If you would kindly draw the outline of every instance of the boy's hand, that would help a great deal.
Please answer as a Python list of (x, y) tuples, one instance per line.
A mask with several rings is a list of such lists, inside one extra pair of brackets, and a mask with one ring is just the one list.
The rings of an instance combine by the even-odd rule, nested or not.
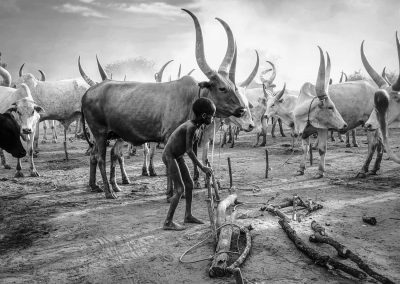
[(213, 172), (212, 168), (210, 167), (205, 166), (203, 167), (203, 171), (206, 175), (207, 174), (211, 175)]

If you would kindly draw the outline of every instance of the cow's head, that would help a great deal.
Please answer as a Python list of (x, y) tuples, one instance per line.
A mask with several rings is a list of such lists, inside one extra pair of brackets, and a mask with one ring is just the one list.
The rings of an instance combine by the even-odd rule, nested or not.
[(277, 93), (273, 96), (268, 96), (266, 103), (266, 116), (271, 117), (277, 115), (279, 116), (283, 111), (282, 108), (282, 104), (284, 103), (284, 99), (282, 98), (284, 94), (286, 86), (286, 84), (284, 84), (284, 86), (282, 90)]
[[(276, 68), (274, 64), (270, 61), (265, 61), (268, 63), (273, 67), (268, 69), (267, 69), (261, 72), (260, 77), (260, 79), (263, 85), (264, 94), (267, 98), (268, 97), (270, 92), (271, 94), (276, 86), (273, 82), (275, 80), (276, 76)], [(265, 75), (270, 72), (271, 71), (273, 72), (269, 78), (265, 78)]]
[(20, 128), (16, 121), (12, 117), (8, 112), (4, 114), (0, 114), (0, 148), (1, 148), (10, 153), (13, 157), (17, 158), (21, 158), (25, 156), (26, 152), (21, 142), (20, 135)]
[[(389, 97), (389, 104), (387, 112), (387, 120), (389, 124), (396, 120), (400, 119), (400, 74), (396, 81), (392, 85), (382, 76), (375, 71), (371, 66), (366, 58), (364, 51), (364, 40), (361, 45), (361, 58), (364, 66), (366, 70), (373, 80), (378, 85), (379, 89), (385, 90)], [(379, 127), (377, 115), (375, 109), (371, 114), (368, 120), (365, 124), (365, 128), (369, 130), (374, 130)], [(396, 33), (396, 43), (398, 55), (399, 65), (400, 69), (400, 44), (397, 32)], [(386, 74), (383, 70), (382, 75)]]
[(43, 71), (39, 70), (38, 70), (40, 74), (40, 80), (37, 79), (33, 74), (29, 73), (23, 73), (23, 69), (25, 64), (26, 63), (22, 64), (19, 70), (19, 78), (16, 80), (14, 88), (20, 87), (23, 83), (27, 85), (31, 90), (35, 90), (35, 89), (37, 86), (39, 81), (45, 81), (46, 79), (46, 77)]
[(327, 64), (325, 69), (325, 58), (322, 49), (318, 46), (320, 54), (320, 63), (317, 80), (315, 88), (309, 83), (304, 84), (301, 90), (298, 98), (298, 102), (294, 110), (295, 122), (298, 133), (303, 133), (305, 127), (312, 126), (316, 128), (329, 129), (336, 129), (342, 131), (348, 126), (336, 108), (328, 93), (329, 85), (331, 64), (328, 52), (327, 54)]
[(18, 100), (14, 103), (8, 108), (7, 112), (11, 113), (14, 118), (20, 127), (21, 135), (31, 134), (34, 130), (36, 125), (40, 118), (40, 114), (44, 112), (43, 108), (39, 106), (33, 101), (29, 88), (23, 82), (17, 90), (17, 92), (23, 92), (27, 95), (22, 99)]
[(203, 39), (201, 28), (197, 17), (191, 12), (185, 9), (181, 9), (188, 13), (192, 18), (194, 22), (196, 33), (196, 45), (195, 52), (198, 65), (201, 71), (206, 75), (209, 80), (208, 81), (199, 83), (200, 87), (208, 89), (207, 95), (215, 104), (217, 109), (216, 112), (216, 116), (221, 118), (232, 116), (239, 117), (243, 116), (246, 111), (245, 106), (241, 103), (238, 90), (234, 82), (235, 68), (231, 68), (235, 52), (235, 44), (232, 32), (229, 26), (223, 20), (216, 18), (223, 26), (228, 36), (228, 47), (224, 58), (217, 72), (211, 69), (205, 59)]

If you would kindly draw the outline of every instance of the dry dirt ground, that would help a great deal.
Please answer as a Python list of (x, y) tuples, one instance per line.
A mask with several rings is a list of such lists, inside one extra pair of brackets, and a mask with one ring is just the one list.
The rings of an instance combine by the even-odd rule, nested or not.
[[(163, 231), (161, 227), (169, 207), (165, 200), (166, 178), (160, 157), (162, 150), (157, 150), (155, 161), (158, 177), (141, 177), (142, 152), (139, 147), (137, 156), (125, 160), (132, 184), (121, 186), (118, 200), (106, 200), (102, 193), (91, 193), (88, 189), (89, 158), (83, 154), (86, 148), (86, 142), (80, 140), (69, 143), (70, 161), (63, 161), (62, 143), (54, 144), (39, 144), (41, 149), (36, 165), (41, 177), (37, 178), (27, 177), (14, 179), (14, 170), (0, 169), (0, 283), (236, 283), (232, 277), (212, 279), (208, 276), (209, 260), (183, 265), (178, 260), (183, 252), (209, 234), (209, 225), (204, 189), (195, 190), (193, 214), (207, 222), (203, 225), (188, 225), (184, 232)], [(314, 153), (314, 166), (308, 167), (305, 176), (295, 176), (302, 155), (299, 146), (293, 155), (287, 146), (291, 138), (268, 138), (269, 159), (271, 168), (268, 179), (264, 179), (265, 163), (265, 148), (252, 148), (255, 138), (253, 134), (241, 134), (234, 149), (215, 147), (214, 170), (223, 187), (227, 187), (229, 182), (226, 158), (232, 157), (233, 183), (238, 189), (239, 200), (245, 202), (264, 202), (275, 196), (273, 203), (296, 194), (305, 199), (310, 198), (323, 204), (324, 208), (314, 213), (300, 223), (292, 222), (299, 235), (311, 246), (336, 258), (336, 251), (326, 245), (316, 245), (308, 243), (308, 237), (311, 233), (310, 222), (314, 220), (331, 226), (326, 227), (328, 234), (358, 253), (370, 266), (400, 284), (400, 166), (384, 158), (379, 175), (360, 179), (354, 178), (361, 166), (367, 152), (366, 136), (359, 136), (360, 148), (345, 148), (342, 142), (329, 143), (326, 163), (327, 171), (326, 177), (318, 180), (312, 179), (317, 170), (318, 155)], [(258, 211), (262, 204), (248, 204), (237, 209), (243, 214), (240, 223), (253, 226), (252, 236), (253, 246), (247, 260), (241, 268), (247, 283), (357, 283), (357, 280), (335, 271), (329, 271), (316, 265), (296, 248), (278, 224), (277, 217)], [(213, 254), (213, 246), (210, 240), (184, 259), (191, 260), (207, 257)], [(378, 222), (375, 227), (362, 222), (362, 215), (376, 216)], [(181, 200), (175, 219), (182, 223), (185, 201)], [(399, 142), (400, 130), (393, 130), (392, 141)], [(15, 167), (16, 161), (9, 158), (10, 164)], [(28, 174), (26, 161), (24, 173)], [(221, 196), (228, 195), (225, 189)], [(375, 282), (370, 277), (367, 282)]]

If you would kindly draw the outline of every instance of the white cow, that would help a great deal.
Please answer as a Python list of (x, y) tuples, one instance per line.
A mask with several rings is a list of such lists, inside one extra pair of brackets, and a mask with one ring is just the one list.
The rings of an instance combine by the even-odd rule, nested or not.
[[(3, 86), (0, 86), (0, 113), (10, 112), (13, 117), (21, 129), (21, 136), (27, 143), (30, 166), (30, 175), (34, 177), (39, 176), (34, 164), (33, 157), (33, 144), (36, 126), (38, 123), (40, 115), (44, 113), (43, 108), (37, 105), (34, 101), (27, 85), (22, 83), (17, 89), (11, 87), (11, 77), (7, 70), (1, 67), (0, 68), (0, 74), (3, 78)], [(21, 160), (18, 158), (15, 177), (22, 177), (24, 176), (21, 170)], [(3, 151), (0, 148), (0, 154), (2, 165), (7, 169), (11, 168), (6, 162)]]
[[(88, 84), (81, 78), (61, 80), (57, 81), (41, 81), (36, 79), (31, 73), (23, 74), (21, 68), (20, 76), (17, 82), (17, 87), (23, 83), (29, 86), (34, 101), (38, 102), (46, 111), (46, 113), (41, 114), (40, 121), (51, 120), (56, 120), (60, 121), (64, 128), (64, 148), (66, 159), (68, 161), (67, 142), (66, 136), (69, 125), (80, 116), (81, 110), (81, 98), (88, 88)], [(38, 139), (38, 133), (35, 138)]]

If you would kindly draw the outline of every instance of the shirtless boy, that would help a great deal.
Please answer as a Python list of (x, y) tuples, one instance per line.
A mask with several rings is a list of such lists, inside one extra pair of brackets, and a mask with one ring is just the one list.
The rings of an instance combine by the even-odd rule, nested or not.
[(181, 196), (185, 191), (186, 201), (186, 208), (185, 212), (184, 223), (193, 223), (202, 224), (203, 222), (194, 217), (191, 212), (193, 181), (190, 175), (189, 170), (182, 156), (186, 153), (196, 166), (197, 165), (205, 174), (212, 174), (212, 169), (203, 165), (197, 158), (193, 151), (193, 143), (196, 130), (200, 128), (203, 124), (208, 125), (212, 123), (216, 108), (213, 102), (206, 98), (198, 98), (193, 104), (192, 108), (195, 118), (187, 121), (181, 125), (171, 134), (165, 147), (162, 156), (163, 161), (167, 168), (168, 180), (169, 190), (172, 182), (174, 186), (174, 195), (169, 199), (170, 203), (170, 207), (165, 221), (163, 227), (164, 230), (183, 230), (186, 228), (173, 221), (173, 217)]

